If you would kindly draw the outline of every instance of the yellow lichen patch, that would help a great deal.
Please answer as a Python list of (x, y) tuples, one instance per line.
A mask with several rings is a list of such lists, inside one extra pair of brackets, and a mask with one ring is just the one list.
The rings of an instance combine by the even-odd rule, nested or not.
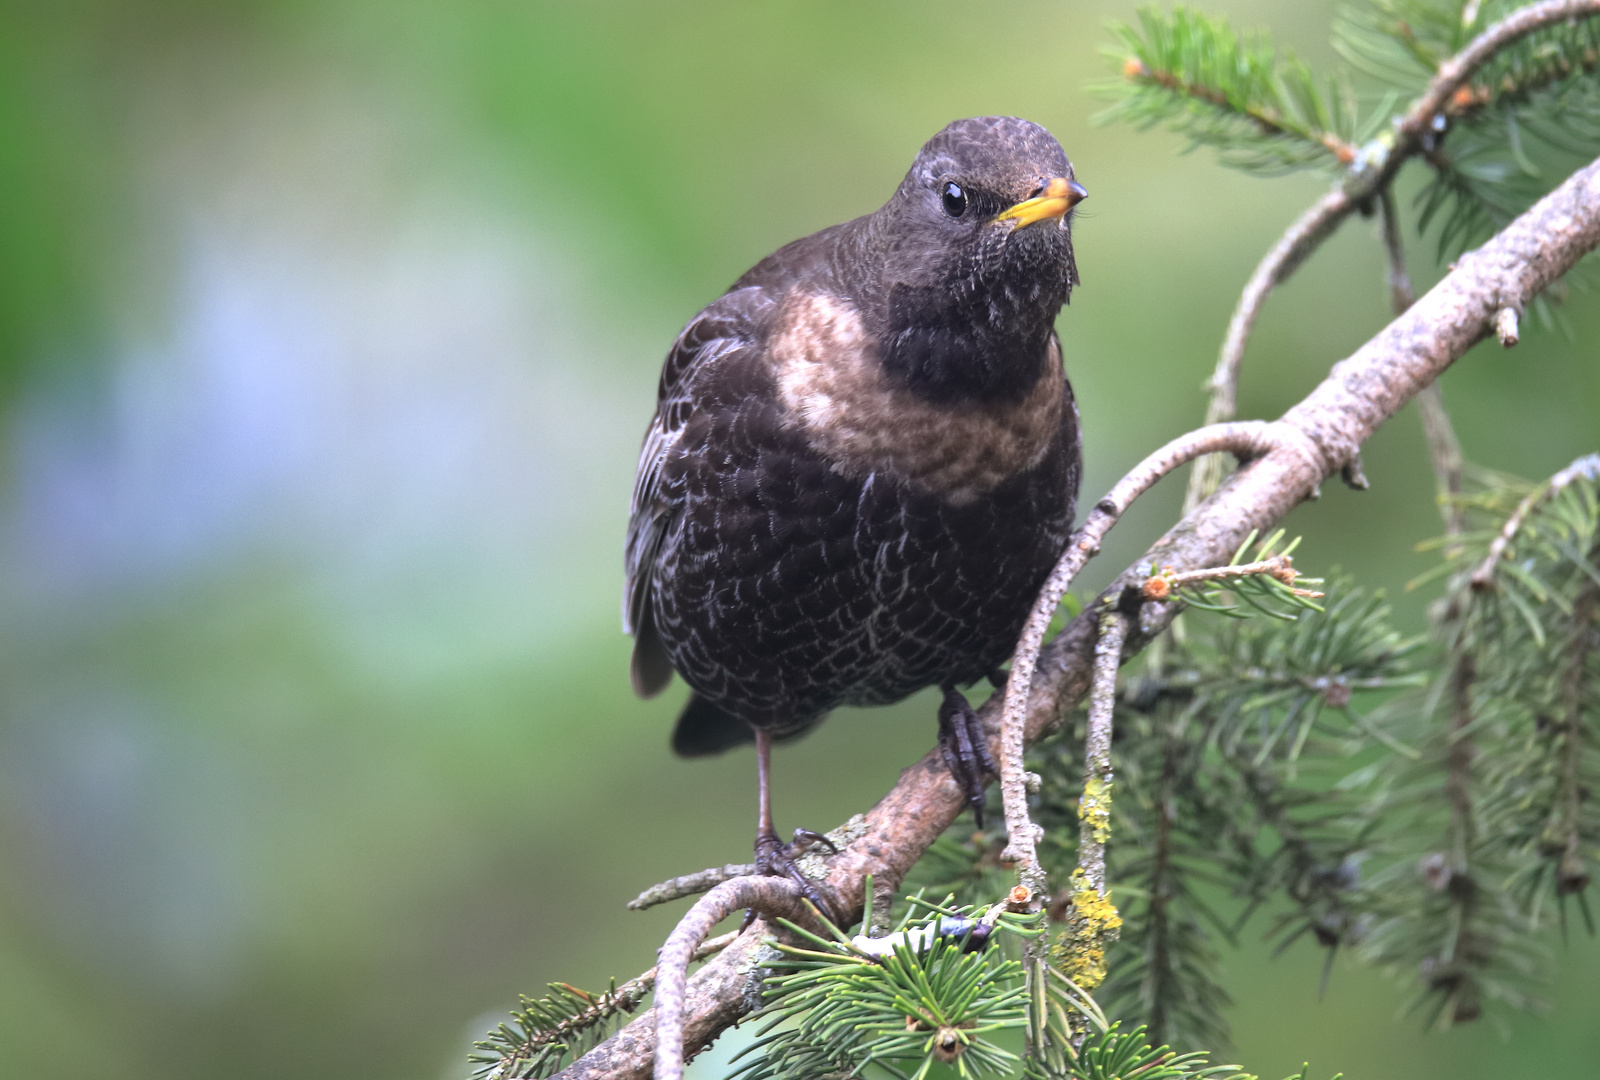
[(1079, 800), (1078, 814), (1081, 821), (1090, 825), (1094, 841), (1103, 844), (1109, 840), (1111, 832), (1110, 818), (1112, 782), (1103, 781), (1098, 778), (1091, 778), (1086, 782), (1084, 791)]
[(1056, 966), (1084, 991), (1092, 991), (1105, 980), (1107, 973), (1105, 954), (1107, 945), (1118, 937), (1122, 921), (1117, 909), (1106, 896), (1088, 885), (1080, 868), (1071, 875), (1072, 901), (1065, 919), (1066, 930), (1056, 939), (1053, 952)]

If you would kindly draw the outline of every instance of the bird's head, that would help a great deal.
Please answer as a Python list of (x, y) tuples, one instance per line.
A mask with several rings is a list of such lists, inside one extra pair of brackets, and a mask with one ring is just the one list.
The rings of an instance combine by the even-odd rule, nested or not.
[(1071, 239), (1072, 210), (1086, 195), (1058, 141), (1039, 125), (1013, 117), (980, 117), (952, 122), (924, 145), (893, 198), (877, 213), (887, 324), (880, 339), (885, 364), (935, 396), (1006, 396), (1023, 373), (1005, 370), (1017, 359), (1043, 348), (1057, 313), (1078, 280)]

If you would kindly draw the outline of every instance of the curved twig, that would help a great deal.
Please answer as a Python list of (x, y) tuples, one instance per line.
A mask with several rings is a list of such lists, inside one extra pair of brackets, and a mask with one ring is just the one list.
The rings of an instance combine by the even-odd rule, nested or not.
[[(1231, 558), (1251, 531), (1269, 530), (1329, 476), (1336, 474), (1375, 430), (1491, 330), (1496, 311), (1508, 304), (1523, 304), (1600, 243), (1600, 166), (1600, 160), (1582, 169), (1481, 248), (1462, 257), (1456, 269), (1407, 312), (1333, 369), (1317, 388), (1273, 425), (1288, 437), (1233, 474), (1212, 498), (1177, 524), (1107, 590), (1113, 597), (1142, 581), (1151, 562), (1183, 570), (1220, 564)], [(833, 836), (846, 835), (839, 854), (828, 859), (827, 889), (842, 918), (860, 917), (865, 878), (894, 885), (964, 808), (966, 797), (932, 749), (867, 813)], [(684, 1043), (702, 1047), (759, 1003), (758, 933), (746, 933), (688, 980), (683, 1013)], [(1033, 742), (1054, 728), (1064, 710), (1079, 701), (1089, 686), (1096, 608), (1091, 606), (1041, 651), (1028, 699), (1024, 742)], [(566, 1080), (647, 1080), (655, 1054), (655, 1011), (650, 1009), (559, 1075)], [(1173, 605), (1146, 605), (1130, 631), (1123, 654), (1136, 653), (1171, 622)], [(997, 734), (1001, 700), (996, 694), (978, 711), (993, 737)]]
[[(669, 936), (660, 951), (655, 981), (655, 1080), (681, 1080), (684, 1062), (684, 1007), (688, 965), (712, 928), (728, 916), (743, 909), (752, 909), (764, 916), (781, 916), (797, 923), (813, 919), (798, 886), (786, 879), (773, 877), (742, 877), (718, 884), (691, 907)], [(765, 934), (765, 924), (758, 921), (748, 929), (758, 935)]]

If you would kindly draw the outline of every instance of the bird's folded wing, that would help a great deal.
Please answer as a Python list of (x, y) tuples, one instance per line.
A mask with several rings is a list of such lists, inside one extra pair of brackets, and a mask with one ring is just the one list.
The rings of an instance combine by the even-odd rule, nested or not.
[(625, 585), (622, 614), (624, 631), (636, 637), (631, 671), (634, 690), (643, 697), (653, 696), (666, 686), (673, 672), (651, 616), (652, 581), (661, 549), (678, 509), (670, 492), (662, 489), (662, 471), (695, 407), (694, 392), (696, 378), (724, 358), (755, 345), (760, 321), (774, 305), (766, 289), (747, 287), (726, 294), (704, 310), (686, 326), (669, 353), (662, 371), (656, 411), (645, 435), (636, 472), (625, 549)]

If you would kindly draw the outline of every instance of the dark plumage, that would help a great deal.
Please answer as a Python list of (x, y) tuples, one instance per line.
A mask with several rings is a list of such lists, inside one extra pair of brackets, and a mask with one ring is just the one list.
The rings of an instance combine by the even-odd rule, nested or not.
[[(632, 682), (642, 696), (660, 692), (676, 669), (694, 690), (672, 739), (684, 756), (714, 753), (758, 736), (764, 766), (767, 738), (798, 737), (840, 704), (885, 705), (932, 684), (949, 688), (993, 674), (1008, 657), (1033, 598), (1069, 536), (1080, 471), (1078, 419), (1051, 327), (1076, 280), (1069, 210), (1084, 195), (1060, 146), (1044, 129), (1020, 119), (989, 117), (954, 122), (925, 144), (894, 196), (876, 212), (791, 243), (758, 264), (688, 324), (667, 356), (636, 479), (626, 553), (625, 628), (635, 636)], [(971, 712), (948, 691), (944, 713)]]

